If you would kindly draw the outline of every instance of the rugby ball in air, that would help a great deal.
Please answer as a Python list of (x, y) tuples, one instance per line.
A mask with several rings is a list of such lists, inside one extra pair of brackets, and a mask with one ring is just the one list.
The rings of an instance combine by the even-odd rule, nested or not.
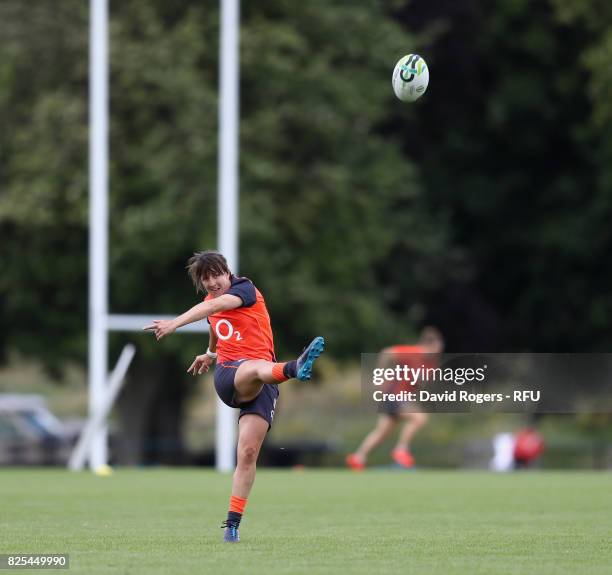
[(392, 78), (392, 84), (395, 95), (402, 101), (409, 102), (413, 102), (420, 98), (425, 92), (427, 88), (429, 80), (429, 69), (424, 59), (420, 56), (416, 54), (408, 54), (400, 59), (395, 66)]

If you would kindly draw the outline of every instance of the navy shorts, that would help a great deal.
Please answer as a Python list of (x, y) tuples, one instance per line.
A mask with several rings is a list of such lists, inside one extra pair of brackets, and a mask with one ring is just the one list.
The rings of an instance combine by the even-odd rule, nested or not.
[(378, 413), (383, 414), (390, 416), (394, 418), (399, 418), (401, 414), (402, 408), (401, 410), (402, 405), (396, 402), (387, 401), (385, 402), (381, 402), (378, 406)]
[[(417, 411), (421, 411), (418, 403), (407, 401), (386, 401), (378, 403), (378, 413), (387, 415), (397, 420), (406, 414)], [(418, 386), (406, 388), (399, 384), (391, 382), (384, 390), (385, 393), (390, 393), (397, 394), (403, 391), (417, 391)]]
[(227, 361), (216, 365), (214, 375), (214, 382), (216, 391), (221, 400), (230, 407), (240, 409), (239, 418), (246, 414), (254, 414), (258, 415), (267, 421), (270, 429), (273, 421), (276, 404), (279, 394), (278, 385), (274, 384), (264, 384), (258, 396), (254, 399), (245, 403), (238, 403), (235, 399), (235, 391), (234, 381), (237, 370), (241, 363), (249, 360), (243, 359), (235, 361)]

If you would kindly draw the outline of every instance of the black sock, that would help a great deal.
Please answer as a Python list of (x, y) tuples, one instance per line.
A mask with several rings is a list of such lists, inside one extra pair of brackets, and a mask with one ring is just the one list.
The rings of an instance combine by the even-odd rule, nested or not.
[(297, 361), (295, 360), (291, 360), (293, 361), (286, 362), (284, 366), (283, 367), (283, 373), (287, 378), (291, 379), (296, 377), (297, 373)]
[(242, 514), (237, 512), (231, 511), (228, 512), (227, 520), (227, 524), (232, 523), (236, 525), (237, 528), (240, 524), (241, 518), (242, 518)]

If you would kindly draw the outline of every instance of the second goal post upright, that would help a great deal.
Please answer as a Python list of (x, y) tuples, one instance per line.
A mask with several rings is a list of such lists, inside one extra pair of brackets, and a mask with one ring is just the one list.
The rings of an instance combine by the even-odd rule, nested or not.
[[(90, 144), (89, 267), (89, 410), (91, 418), (102, 409), (105, 400), (108, 363), (108, 331), (139, 331), (152, 319), (164, 319), (163, 315), (148, 316), (109, 314), (108, 307), (108, 116), (108, 68), (108, 0), (90, 0), (90, 89), (89, 140)], [(225, 256), (233, 272), (238, 272), (238, 198), (239, 54), (239, 0), (220, 0), (221, 22), (219, 60), (220, 75), (219, 98), (218, 249)], [(216, 444), (216, 469), (225, 472), (233, 471), (235, 463), (236, 431), (236, 413), (217, 399)], [(102, 424), (93, 433), (89, 455), (90, 465), (94, 468), (106, 465), (108, 458), (106, 425)], [(196, 325), (178, 331), (206, 332), (208, 325)]]
[[(238, 140), (239, 128), (239, 39), (240, 5), (239, 0), (221, 0), (221, 31), (219, 57), (220, 78), (219, 97), (219, 114), (218, 197), (218, 250), (225, 256), (232, 271), (237, 274), (239, 265), (238, 258), (238, 160), (239, 144)], [(218, 471), (232, 472), (235, 464), (236, 426), (236, 411), (226, 406), (217, 396), (216, 445), (216, 467)]]
[[(106, 321), (108, 312), (108, 41), (108, 0), (90, 0), (89, 79), (90, 94), (89, 101), (89, 185), (90, 191), (89, 214), (89, 285), (88, 394), (89, 417), (93, 416), (103, 405), (106, 392), (108, 361), (108, 337)], [(108, 434), (104, 424), (95, 433), (91, 444), (89, 461), (92, 469), (108, 464), (107, 440)]]

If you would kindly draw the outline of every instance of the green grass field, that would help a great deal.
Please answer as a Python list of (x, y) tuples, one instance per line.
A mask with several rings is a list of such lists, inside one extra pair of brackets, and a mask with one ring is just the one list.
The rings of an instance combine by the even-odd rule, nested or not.
[(506, 475), (472, 472), (414, 472), (372, 471), (356, 475), (343, 471), (260, 471), (241, 528), (242, 543), (223, 545), (220, 524), (225, 517), (231, 477), (204, 470), (153, 470), (120, 470), (108, 478), (56, 470), (1, 470), (0, 475), (0, 553), (70, 553), (70, 572), (139, 574), (222, 573), (395, 573), (484, 574), (507, 573), (542, 574), (610, 573), (612, 569), (612, 477), (605, 473), (522, 473)]

